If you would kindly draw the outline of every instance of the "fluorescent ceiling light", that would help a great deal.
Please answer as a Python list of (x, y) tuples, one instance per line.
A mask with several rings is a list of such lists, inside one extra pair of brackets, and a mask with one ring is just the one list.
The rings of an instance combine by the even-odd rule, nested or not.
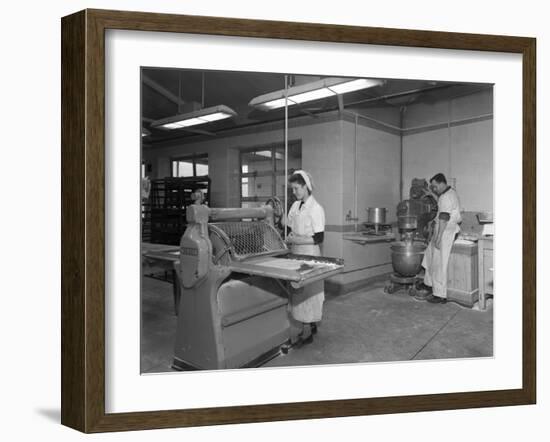
[(189, 119), (182, 120), (177, 123), (180, 127), (186, 127), (203, 124), (208, 122), (209, 121), (201, 118), (187, 118)]
[[(279, 99), (268, 101), (262, 104), (264, 106), (269, 109), (274, 109), (282, 107), (286, 106), (285, 105), (285, 98), (281, 98), (283, 99)], [(288, 105), (292, 105), (297, 103), (289, 101)]]
[(330, 96), (336, 95), (336, 93), (331, 90), (327, 88), (323, 88), (321, 89), (317, 89), (312, 91), (294, 95), (291, 96), (292, 101), (296, 103), (301, 103), (316, 100)]
[(249, 106), (258, 108), (264, 110), (269, 110), (284, 107), (286, 102), (290, 106), (306, 102), (368, 88), (383, 84), (383, 80), (361, 79), (347, 79), (330, 77), (328, 78), (288, 88), (288, 97), (285, 101), (285, 91), (284, 89), (266, 94), (256, 97), (249, 102)]
[(342, 83), (329, 86), (329, 88), (337, 94), (342, 94), (354, 91), (368, 88), (379, 85), (380, 81), (376, 80), (364, 79), (356, 79), (358, 80), (349, 81)]
[(204, 124), (228, 118), (234, 117), (238, 114), (230, 108), (224, 105), (220, 105), (211, 107), (158, 120), (151, 123), (151, 127), (155, 127), (170, 130), (177, 129)]
[(177, 123), (167, 123), (158, 127), (162, 127), (164, 129), (177, 129), (183, 127), (183, 126)]
[(208, 122), (216, 121), (228, 118), (233, 116), (229, 114), (224, 112), (217, 112), (209, 115), (205, 115), (201, 117), (200, 118), (207, 121)]

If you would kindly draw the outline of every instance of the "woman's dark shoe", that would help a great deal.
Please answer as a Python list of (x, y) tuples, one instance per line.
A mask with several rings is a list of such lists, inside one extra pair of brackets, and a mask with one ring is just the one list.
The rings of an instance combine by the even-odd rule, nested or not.
[(298, 341), (293, 345), (297, 348), (301, 348), (304, 345), (309, 344), (313, 342), (313, 336), (311, 333), (310, 335), (304, 338), (301, 334), (298, 339)]
[(302, 345), (309, 344), (313, 342), (313, 334), (311, 334), (306, 338), (301, 340)]

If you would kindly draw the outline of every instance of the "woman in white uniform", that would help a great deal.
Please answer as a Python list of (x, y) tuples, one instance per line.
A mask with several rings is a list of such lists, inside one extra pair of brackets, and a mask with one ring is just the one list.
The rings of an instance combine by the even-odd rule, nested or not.
[[(324, 209), (315, 199), (312, 194), (313, 186), (311, 175), (304, 171), (298, 170), (288, 179), (293, 193), (297, 200), (292, 205), (288, 214), (287, 225), (290, 231), (287, 237), (287, 243), (290, 247), (292, 253), (298, 254), (320, 256), (321, 252), (320, 247), (324, 239), (325, 219)], [(290, 298), (290, 308), (291, 318), (295, 320), (298, 324), (293, 324), (294, 328), (298, 328), (298, 343), (311, 343), (314, 335), (317, 331), (317, 324), (322, 318), (322, 313), (324, 298), (324, 284), (322, 280), (307, 285), (301, 289), (292, 291)]]

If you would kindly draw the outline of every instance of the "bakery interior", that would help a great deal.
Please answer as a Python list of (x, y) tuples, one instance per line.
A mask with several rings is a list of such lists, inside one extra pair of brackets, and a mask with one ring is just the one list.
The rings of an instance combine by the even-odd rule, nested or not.
[[(493, 357), (493, 252), (494, 230), (493, 199), (493, 85), (430, 80), (328, 77), (317, 75), (220, 71), (143, 67), (141, 74), (141, 256), (141, 370), (142, 374), (201, 369), (266, 368), (331, 364)], [(447, 303), (435, 305), (415, 298), (416, 282), (422, 279), (421, 257), (428, 240), (424, 231), (438, 209), (427, 183), (437, 173), (443, 173), (460, 198), (462, 221), (449, 258), (447, 281)], [(274, 221), (288, 210), (293, 199), (287, 179), (296, 170), (308, 170), (314, 181), (313, 194), (326, 213), (322, 257), (297, 261), (285, 247), (285, 230), (276, 229)], [(325, 296), (322, 317), (312, 343), (289, 346), (288, 287), (298, 288), (323, 280)], [(421, 251), (412, 255), (405, 239), (414, 237)], [(198, 188), (206, 200), (198, 208), (192, 200)]]

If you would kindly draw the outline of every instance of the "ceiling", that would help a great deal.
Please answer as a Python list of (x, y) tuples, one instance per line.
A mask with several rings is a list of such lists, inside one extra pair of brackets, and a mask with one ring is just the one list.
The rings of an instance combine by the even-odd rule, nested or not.
[[(143, 137), (144, 144), (153, 145), (158, 142), (179, 139), (184, 142), (193, 141), (199, 136), (222, 136), (223, 132), (236, 128), (284, 119), (284, 109), (265, 111), (258, 110), (247, 106), (251, 99), (259, 95), (283, 89), (285, 84), (285, 74), (271, 73), (187, 70), (175, 69), (142, 68), (142, 125), (148, 135)], [(386, 79), (382, 85), (342, 95), (342, 104), (334, 96), (289, 107), (289, 118), (305, 115), (312, 115), (338, 109), (340, 105), (345, 109), (359, 113), (372, 112), (373, 108), (385, 108), (398, 111), (400, 107), (414, 103), (428, 103), (473, 93), (492, 86), (487, 84), (473, 83), (458, 83), (430, 81)], [(152, 121), (220, 104), (230, 107), (237, 113), (237, 117), (177, 130), (168, 130), (149, 127)], [(324, 78), (319, 76), (288, 75), (290, 85), (298, 85)]]

